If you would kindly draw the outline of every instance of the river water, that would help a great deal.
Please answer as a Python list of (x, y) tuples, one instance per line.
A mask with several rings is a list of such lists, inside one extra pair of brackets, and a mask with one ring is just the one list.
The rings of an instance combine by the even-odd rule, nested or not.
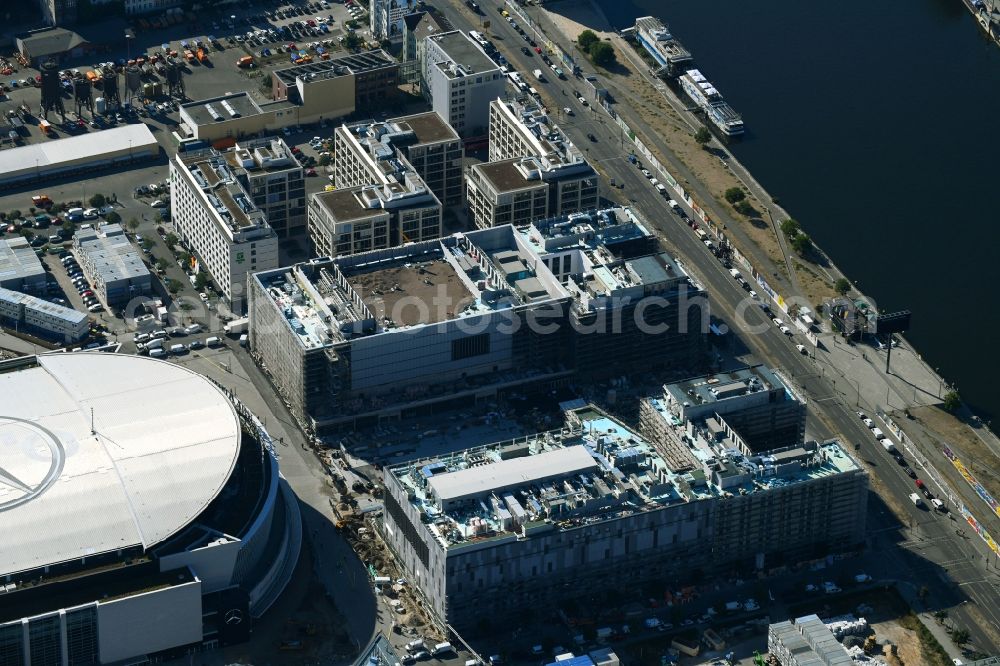
[(990, 119), (1000, 119), (1000, 48), (988, 42), (959, 0), (844, 0), (822, 3), (793, 0), (597, 0), (616, 29), (631, 26), (637, 16), (658, 15), (694, 55), (699, 68), (743, 117), (749, 132), (732, 151), (860, 288), (886, 310), (912, 309), (913, 325), (907, 336), (985, 421), (1000, 411), (1000, 393), (991, 387), (990, 372), (1000, 369), (993, 343), (1000, 323), (1000, 299), (995, 281), (998, 204), (997, 160), (1000, 137)]

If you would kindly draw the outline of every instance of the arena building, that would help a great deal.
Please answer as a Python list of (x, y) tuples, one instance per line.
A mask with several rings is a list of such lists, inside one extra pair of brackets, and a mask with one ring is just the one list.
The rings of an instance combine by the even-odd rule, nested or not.
[(160, 660), (247, 639), (252, 623), (280, 596), (294, 569), (301, 548), (301, 520), (294, 494), (280, 476), (268, 436), (252, 414), (209, 380), (177, 365), (143, 357), (85, 352), (26, 357), (0, 364), (0, 387), (6, 408), (0, 419), (0, 530), (5, 536), (0, 555), (0, 664), (95, 664)]

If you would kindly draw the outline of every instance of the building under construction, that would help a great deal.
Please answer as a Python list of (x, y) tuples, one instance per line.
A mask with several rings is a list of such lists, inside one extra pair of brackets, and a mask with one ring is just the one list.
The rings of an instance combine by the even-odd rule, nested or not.
[(838, 441), (812, 442), (749, 456), (710, 440), (700, 440), (694, 449), (695, 467), (677, 470), (643, 437), (591, 405), (566, 404), (566, 423), (561, 429), (385, 468), (384, 537), (411, 581), (416, 581), (426, 606), (441, 621), (461, 628), (522, 614), (526, 608), (548, 608), (566, 598), (591, 598), (603, 590), (657, 597), (656, 583), (670, 590), (695, 583), (702, 576), (734, 571), (740, 575), (855, 547), (864, 540), (868, 477)]

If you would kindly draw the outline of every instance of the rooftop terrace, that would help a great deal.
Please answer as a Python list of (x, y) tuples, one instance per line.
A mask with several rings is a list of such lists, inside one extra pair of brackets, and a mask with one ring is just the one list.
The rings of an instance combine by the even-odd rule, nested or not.
[(386, 468), (390, 478), (402, 486), (426, 518), (427, 527), (443, 549), (455, 549), (484, 540), (523, 537), (554, 528), (569, 529), (693, 501), (764, 492), (778, 487), (859, 469), (837, 442), (806, 443), (799, 447), (748, 458), (735, 451), (717, 450), (701, 457), (699, 468), (676, 473), (650, 443), (621, 423), (592, 407), (568, 408), (566, 425), (560, 429)]
[(263, 173), (279, 173), (302, 167), (288, 145), (279, 137), (267, 137), (262, 139), (240, 140), (234, 148), (220, 153), (236, 173), (243, 171), (256, 174)]

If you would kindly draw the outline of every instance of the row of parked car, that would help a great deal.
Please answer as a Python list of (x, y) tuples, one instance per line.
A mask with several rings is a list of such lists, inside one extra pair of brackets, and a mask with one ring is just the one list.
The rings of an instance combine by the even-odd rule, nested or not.
[(79, 293), (85, 305), (90, 312), (96, 313), (104, 310), (104, 308), (97, 298), (95, 293), (83, 273), (74, 256), (70, 254), (67, 254), (61, 258), (61, 262), (68, 276)]

